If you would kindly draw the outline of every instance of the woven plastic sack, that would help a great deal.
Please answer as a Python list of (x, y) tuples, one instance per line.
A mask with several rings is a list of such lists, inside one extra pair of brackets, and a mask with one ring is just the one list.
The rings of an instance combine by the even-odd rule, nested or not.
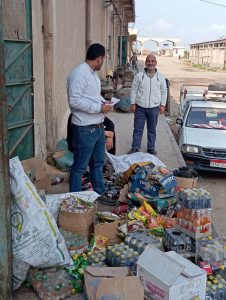
[(25, 173), (18, 157), (10, 159), (10, 186), (12, 198), (11, 212), (12, 232), (13, 271), (13, 288), (17, 290), (26, 278), (29, 267), (31, 265), (35, 267), (48, 267), (68, 265), (70, 262), (70, 257), (64, 240), (58, 229), (56, 222), (47, 208), (45, 204), (38, 194), (35, 187)]

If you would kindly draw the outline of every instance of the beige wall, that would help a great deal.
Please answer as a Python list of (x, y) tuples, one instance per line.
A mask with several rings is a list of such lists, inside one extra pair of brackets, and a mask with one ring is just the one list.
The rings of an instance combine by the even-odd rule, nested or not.
[[(113, 14), (113, 9), (112, 5), (109, 5), (106, 9), (105, 6), (105, 1), (101, 0), (92, 0), (90, 1), (91, 7), (91, 26), (90, 39), (92, 43), (100, 43), (104, 45), (106, 49), (108, 49), (109, 43), (109, 35), (112, 36), (113, 32), (113, 22), (112, 18)], [(112, 59), (109, 55), (109, 52), (107, 51), (106, 59), (105, 60), (101, 70), (99, 73), (99, 76), (104, 79), (106, 78), (106, 74), (108, 69), (112, 69), (113, 67), (113, 63)]]
[(45, 107), (44, 84), (44, 67), (43, 44), (42, 28), (43, 22), (42, 7), (41, 0), (32, 0), (32, 19), (33, 41), (33, 75), (35, 79), (34, 84), (34, 121), (35, 143), (35, 155), (39, 155), (46, 156), (46, 137), (45, 114)]
[(55, 91), (54, 100), (56, 104), (56, 116), (57, 120), (56, 125), (57, 126), (56, 133), (56, 138), (59, 139), (66, 137), (66, 128), (69, 111), (66, 89), (66, 79), (68, 75), (74, 67), (85, 59), (85, 1), (77, 0), (66, 0), (68, 5), (65, 5), (65, 0), (56, 0), (56, 11), (54, 29), (54, 76), (53, 80), (54, 80)]
[[(67, 100), (66, 87), (66, 79), (68, 75), (75, 66), (77, 64), (84, 60), (85, 56), (85, 1), (75, 0), (67, 0), (67, 6), (63, 0), (53, 0), (52, 3), (53, 16), (52, 14), (53, 36), (53, 47), (52, 51), (53, 57), (53, 76), (47, 79), (51, 81), (53, 93), (53, 117), (52, 121), (55, 128), (55, 137), (56, 141), (66, 136), (66, 128), (69, 111)], [(46, 155), (46, 122), (45, 118), (46, 108), (44, 89), (44, 50), (42, 29), (43, 23), (43, 9), (41, 0), (32, 0), (32, 7), (33, 53), (33, 73), (35, 78), (34, 87), (34, 111), (35, 133), (35, 155)]]
[[(92, 43), (96, 42), (101, 43), (106, 47), (107, 51), (107, 56), (104, 64), (99, 75), (103, 79), (107, 78), (106, 77), (107, 70), (112, 69), (113, 71), (118, 62), (118, 37), (120, 34), (120, 25), (119, 20), (117, 16), (113, 16), (113, 6), (111, 5), (105, 7), (106, 5), (104, 0), (91, 0), (91, 35), (90, 33)], [(111, 36), (111, 49), (109, 49), (109, 36)]]
[[(69, 112), (66, 89), (66, 79), (68, 75), (77, 64), (85, 60), (86, 46), (87, 39), (93, 43), (97, 42), (103, 44), (107, 50), (107, 57), (99, 75), (101, 79), (106, 79), (106, 74), (108, 69), (113, 69), (118, 63), (118, 37), (120, 34), (120, 24), (117, 16), (113, 20), (113, 8), (112, 4), (107, 7), (104, 0), (32, 0), (33, 30), (33, 56), (34, 76), (36, 80), (34, 84), (35, 146), (35, 155), (45, 155), (47, 146), (49, 151), (53, 151), (53, 146), (57, 140), (66, 137), (66, 129)], [(86, 22), (88, 17), (86, 4), (90, 4), (90, 28)], [(47, 19), (48, 24), (45, 28), (45, 39), (43, 42), (43, 24)], [(109, 50), (109, 36), (111, 36), (111, 45)], [(45, 13), (43, 22), (43, 10)], [(48, 16), (47, 10), (49, 10), (50, 15)]]
[(224, 62), (226, 58), (226, 51), (225, 47), (219, 47), (215, 48), (213, 47), (209, 47), (207, 48), (202, 48), (200, 49), (194, 48), (190, 50), (189, 60), (194, 63), (211, 67), (222, 68), (224, 67)]

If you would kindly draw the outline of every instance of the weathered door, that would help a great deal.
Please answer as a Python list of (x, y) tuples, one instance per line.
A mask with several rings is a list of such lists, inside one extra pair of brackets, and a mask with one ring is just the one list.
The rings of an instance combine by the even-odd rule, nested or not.
[(0, 0), (3, 1), (3, 35), (4, 41), (5, 63), (6, 92), (8, 108), (7, 117), (8, 137), (9, 157), (19, 156), (20, 160), (29, 158), (34, 155), (34, 137), (33, 114), (33, 87), (32, 56), (31, 1), (32, 0), (22, 0), (18, 1), (14, 0)]
[(121, 63), (120, 60), (120, 35), (118, 38), (118, 54), (119, 64), (122, 65), (126, 64), (127, 62), (127, 49), (128, 37), (126, 36), (122, 36), (122, 43), (121, 48), (122, 46), (121, 51), (122, 51), (121, 56)]
[(127, 62), (127, 46), (128, 48), (127, 44), (128, 42), (128, 38), (127, 36), (123, 36), (122, 39), (122, 65), (126, 64)]

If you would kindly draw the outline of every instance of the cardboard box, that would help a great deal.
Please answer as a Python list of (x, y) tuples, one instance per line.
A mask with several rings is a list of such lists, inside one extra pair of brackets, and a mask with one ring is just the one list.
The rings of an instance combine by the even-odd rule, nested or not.
[(156, 300), (192, 300), (196, 295), (202, 300), (205, 300), (207, 274), (206, 272), (188, 260), (173, 251), (167, 252), (163, 252), (155, 248), (148, 246), (138, 259), (137, 268), (137, 275), (140, 279), (144, 287), (144, 291), (145, 299)]
[(114, 299), (115, 300), (144, 300), (144, 291), (142, 286), (138, 278), (134, 276), (129, 276), (129, 270), (125, 267), (87, 267), (84, 272), (85, 291), (86, 299), (93, 300), (99, 300), (103, 299), (108, 300)]
[[(30, 175), (35, 178), (35, 183), (34, 181), (35, 187), (39, 190), (44, 190), (46, 194), (54, 194), (65, 193), (69, 191), (69, 189), (68, 174), (59, 170), (55, 167), (46, 163), (41, 157), (33, 157), (33, 158), (21, 161), (24, 171), (29, 175)], [(52, 178), (56, 176), (64, 176), (64, 181), (56, 185), (51, 185)]]
[(131, 175), (135, 173), (137, 168), (146, 166), (151, 168), (152, 170), (155, 166), (153, 162), (138, 162), (140, 163), (135, 163), (130, 166), (129, 169), (124, 172), (123, 173), (124, 178), (128, 181), (130, 180), (131, 176)]
[(130, 185), (126, 184), (124, 186), (120, 191), (120, 193), (118, 201), (121, 203), (128, 203), (127, 198), (127, 197), (129, 190), (129, 186)]
[(123, 240), (118, 236), (118, 232), (117, 228), (121, 223), (120, 219), (113, 222), (109, 223), (97, 223), (97, 217), (95, 220), (94, 230), (94, 234), (97, 235), (103, 236), (108, 238), (108, 244), (111, 244), (119, 243)]
[(160, 212), (163, 208), (167, 208), (172, 205), (176, 204), (177, 200), (177, 194), (174, 194), (176, 195), (161, 196), (154, 198), (150, 198), (146, 201), (158, 212)]
[(83, 213), (73, 213), (64, 211), (60, 211), (59, 216), (59, 227), (65, 230), (77, 233), (78, 234), (85, 237), (90, 237), (94, 224), (95, 212), (96, 208), (94, 205), (94, 207)]
[(198, 184), (198, 177), (190, 178), (178, 177), (174, 176), (177, 183), (177, 191), (178, 191), (183, 188), (186, 189), (192, 188), (196, 188)]

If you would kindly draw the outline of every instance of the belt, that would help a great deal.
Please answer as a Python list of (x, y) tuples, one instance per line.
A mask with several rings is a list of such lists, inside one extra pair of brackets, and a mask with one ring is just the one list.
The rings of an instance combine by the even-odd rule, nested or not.
[(92, 128), (103, 128), (104, 127), (103, 123), (97, 123), (99, 124), (94, 124), (86, 125), (83, 127)]

